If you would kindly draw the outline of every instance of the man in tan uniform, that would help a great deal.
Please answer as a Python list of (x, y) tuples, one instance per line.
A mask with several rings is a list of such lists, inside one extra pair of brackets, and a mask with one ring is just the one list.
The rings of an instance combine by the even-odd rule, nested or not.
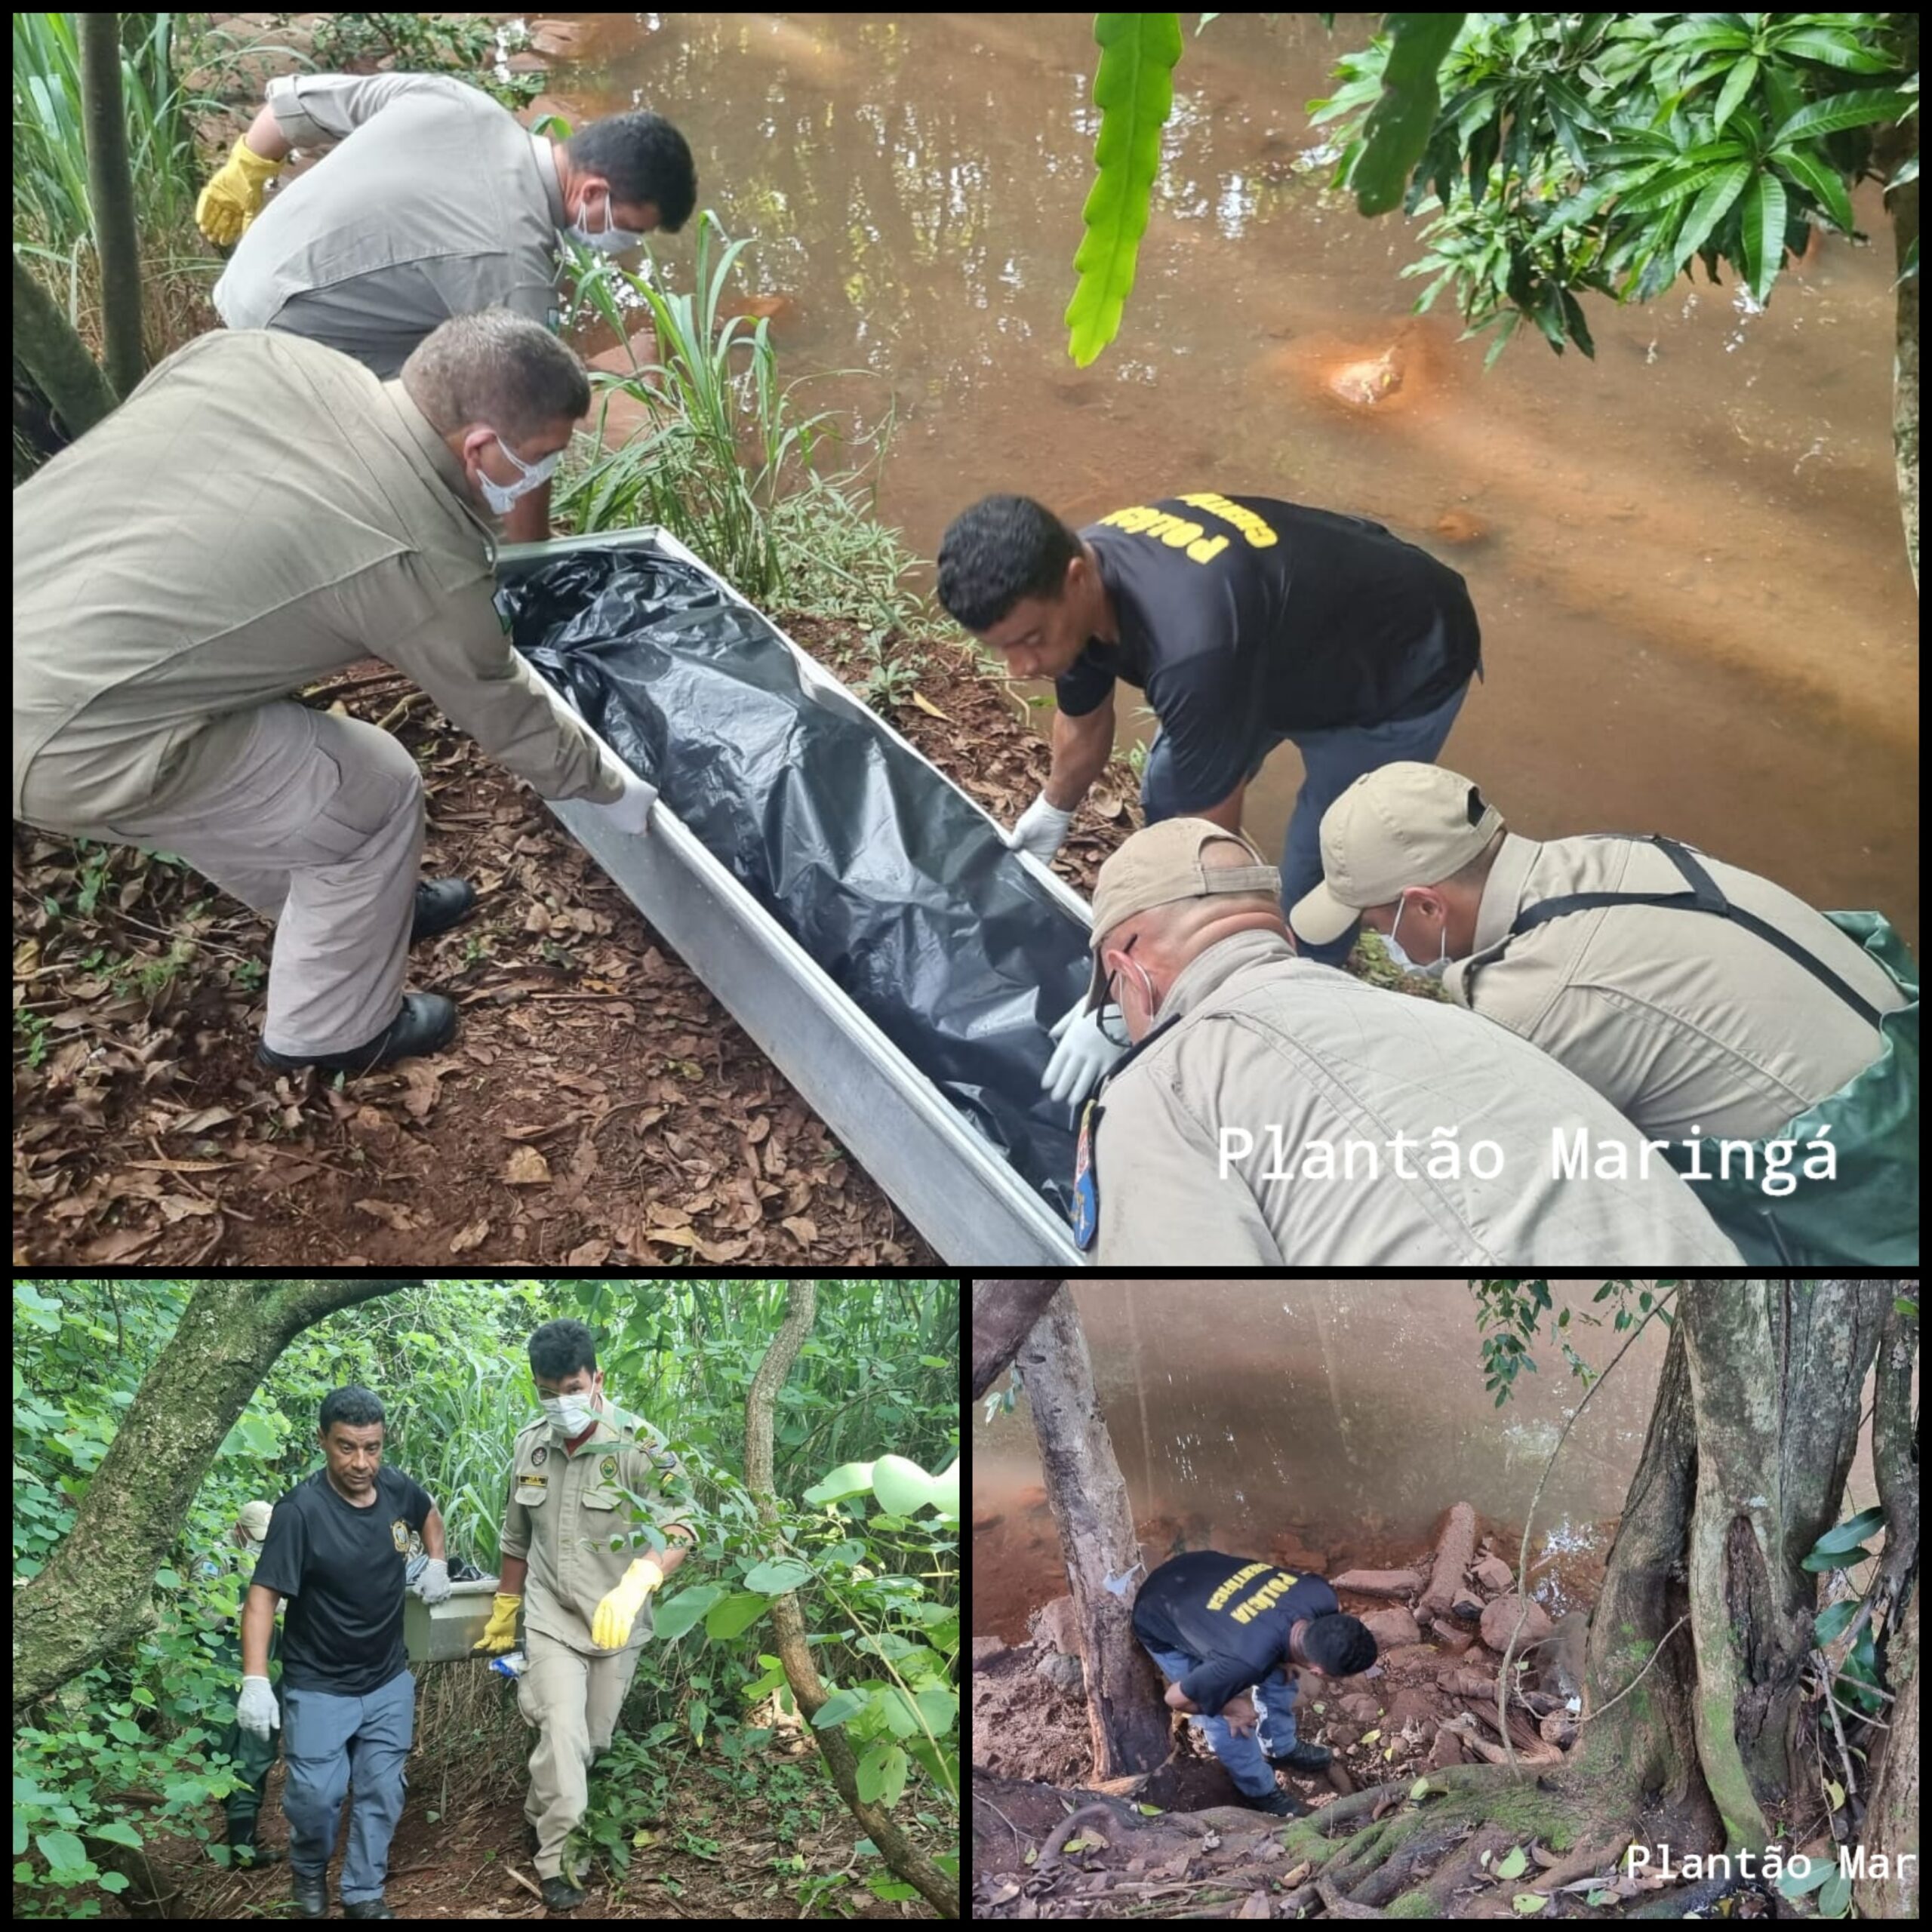
[[(227, 326), (288, 330), (343, 351), (385, 379), (395, 376), (415, 345), (447, 318), (500, 304), (554, 330), (558, 323), (558, 242), (560, 233), (605, 254), (634, 248), (653, 229), (678, 230), (695, 204), (696, 178), (691, 151), (677, 129), (656, 114), (637, 110), (592, 122), (566, 141), (531, 134), (488, 94), (450, 76), (395, 74), (289, 75), (270, 82), (263, 108), (197, 202), (197, 218), (210, 241), (235, 246), (212, 298)], [(537, 540), (548, 534), (548, 485), (519, 503), (506, 527), (509, 541)], [(294, 148), (340, 143), (264, 203), (264, 192)]]
[(475, 896), (464, 881), (417, 884), (424, 830), (422, 779), (411, 755), (384, 731), (285, 700), (323, 674), (375, 654), (413, 677), (485, 750), (549, 798), (592, 798), (628, 832), (642, 832), (655, 792), (611, 760), (512, 651), (494, 605), (492, 523), (555, 460), (589, 400), (576, 355), (537, 325), (497, 310), (445, 322), (386, 383), (346, 356), (297, 336), (263, 331), (205, 335), (166, 358), (110, 416), (14, 491), (14, 816), (44, 829), (171, 851), (277, 922), (260, 1060), (270, 1068), (356, 1072), (445, 1044), (456, 1026), (448, 998), (402, 990), (408, 945), (461, 918)]
[[(1681, 1147), (1709, 1137), (1737, 1143), (1766, 1143), (1872, 1068), (1885, 1048), (1881, 1018), (1906, 1008), (1909, 996), (1876, 955), (1825, 915), (1770, 881), (1667, 839), (1602, 835), (1540, 841), (1513, 833), (1470, 780), (1434, 764), (1397, 762), (1360, 778), (1324, 814), (1320, 832), (1325, 881), (1291, 909), (1293, 931), (1314, 939), (1362, 918), (1426, 971), (1440, 974), (1451, 998), (1540, 1047), (1606, 1097), (1645, 1134)], [(1779, 1260), (1776, 1246), (1752, 1252), (1765, 1214), (1791, 1211), (1747, 1189), (1736, 1197), (1743, 1229), (1726, 1220), (1750, 1259)], [(1844, 1189), (1861, 1155), (1839, 1123), (1833, 1189)], [(1845, 1235), (1856, 1243), (1862, 1216), (1840, 1216)], [(1915, 1051), (1909, 1112), (1916, 1126)]]
[(1589, 1088), (1527, 1044), (1457, 1008), (1376, 988), (1293, 954), (1279, 903), (1279, 876), (1247, 841), (1204, 820), (1179, 818), (1152, 825), (1130, 838), (1102, 868), (1094, 902), (1092, 1007), (1117, 998), (1134, 1046), (1082, 1115), (1076, 1174), (1076, 1232), (1084, 1246), (1097, 1237), (1099, 1262), (1380, 1263), (1567, 1260), (1620, 1265), (1738, 1260), (1686, 1183)]
[[(529, 1337), (528, 1355), (545, 1417), (516, 1437), (500, 1540), (503, 1575), (479, 1651), (509, 1650), (519, 1605), (523, 1607), (527, 1669), (519, 1681), (519, 1709), (539, 1734), (531, 1759), (527, 1811), (545, 1906), (568, 1911), (584, 1896), (563, 1866), (563, 1844), (587, 1807), (587, 1774), (595, 1757), (608, 1750), (642, 1644), (654, 1632), (649, 1597), (680, 1564), (697, 1534), (685, 1518), (686, 1486), (681, 1463), (651, 1426), (605, 1400), (591, 1332), (582, 1322), (562, 1318), (543, 1324)], [(654, 1551), (638, 1524), (648, 1520), (657, 1531)], [(646, 1499), (647, 1515), (627, 1498), (626, 1491)]]

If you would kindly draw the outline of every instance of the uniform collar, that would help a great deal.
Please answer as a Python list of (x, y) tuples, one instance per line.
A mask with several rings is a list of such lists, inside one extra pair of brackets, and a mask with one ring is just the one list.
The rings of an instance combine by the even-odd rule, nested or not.
[(399, 377), (384, 380), (380, 387), (405, 435), (410, 453), (420, 459), (417, 466), (428, 469), (494, 549), (497, 533), (473, 506), (465, 472), (447, 445), (413, 401)]
[(1443, 974), (1443, 986), (1452, 1001), (1469, 1005), (1469, 971), (1471, 965), (1506, 940), (1524, 900), (1530, 873), (1543, 852), (1543, 843), (1506, 832), (1486, 880), (1478, 907), (1470, 955), (1451, 962)]
[(1259, 929), (1239, 932), (1207, 948), (1180, 973), (1160, 1004), (1161, 1021), (1178, 1017), (1201, 1004), (1235, 974), (1255, 964), (1296, 959), (1293, 948), (1282, 934)]
[(561, 232), (567, 229), (569, 221), (556, 165), (554, 144), (547, 137), (530, 135), (539, 177), (543, 186), (553, 226)]

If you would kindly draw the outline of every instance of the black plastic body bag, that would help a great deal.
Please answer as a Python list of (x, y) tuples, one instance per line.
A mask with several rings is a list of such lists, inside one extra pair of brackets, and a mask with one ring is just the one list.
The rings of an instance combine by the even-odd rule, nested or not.
[(1052, 1045), (1046, 1029), (1079, 998), (1088, 973), (1087, 933), (1029, 872), (970, 801), (905, 746), (804, 683), (792, 651), (764, 620), (682, 561), (634, 549), (571, 552), (499, 589), (515, 646), (552, 685), (567, 688), (585, 718), (859, 1007), (1057, 1211), (1068, 1213), (1075, 1146), (1069, 1109), (1048, 1100), (1038, 1084)]

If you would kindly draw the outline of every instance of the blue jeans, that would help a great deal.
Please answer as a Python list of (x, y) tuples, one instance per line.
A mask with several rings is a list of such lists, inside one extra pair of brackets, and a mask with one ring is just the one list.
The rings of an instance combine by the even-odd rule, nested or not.
[(360, 1698), (283, 1687), (283, 1742), (287, 1771), (281, 1804), (289, 1826), (290, 1867), (297, 1875), (321, 1881), (335, 1844), (344, 1796), (353, 1783), (354, 1795), (347, 1853), (340, 1874), (340, 1891), (345, 1906), (381, 1899), (391, 1839), (402, 1810), (406, 1787), (405, 1762), (413, 1739), (414, 1678), (406, 1669), (376, 1690)]
[[(1433, 761), (1469, 693), (1467, 681), (1434, 709), (1416, 717), (1322, 730), (1260, 733), (1247, 774), (1251, 782), (1270, 753), (1284, 743), (1293, 740), (1303, 759), (1305, 776), (1290, 820), (1280, 863), (1284, 912), (1321, 880), (1318, 826), (1324, 811), (1359, 777), (1384, 764), (1401, 761)], [(1178, 815), (1168, 737), (1164, 732), (1157, 737), (1145, 761), (1141, 789), (1143, 805), (1149, 823)], [(1302, 957), (1339, 965), (1353, 944), (1356, 928), (1352, 927), (1340, 940), (1320, 948), (1297, 941)]]
[[(1192, 1714), (1189, 1724), (1204, 1737), (1237, 1787), (1247, 1796), (1271, 1796), (1278, 1789), (1266, 1757), (1285, 1755), (1296, 1747), (1297, 1732), (1294, 1709), (1297, 1687), (1279, 1666), (1254, 1688), (1254, 1700), (1260, 1719), (1254, 1734), (1236, 1735), (1222, 1718)], [(1160, 1648), (1140, 1640), (1169, 1681), (1177, 1682), (1197, 1668), (1200, 1661), (1180, 1651)]]

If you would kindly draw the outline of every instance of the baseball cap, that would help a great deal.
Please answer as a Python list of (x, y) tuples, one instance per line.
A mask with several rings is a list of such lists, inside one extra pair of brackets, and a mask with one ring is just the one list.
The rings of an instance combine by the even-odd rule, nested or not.
[(1313, 945), (1328, 944), (1348, 931), (1362, 909), (1392, 902), (1407, 886), (1438, 884), (1477, 857), (1505, 823), (1500, 813), (1487, 803), (1472, 780), (1434, 764), (1403, 761), (1384, 765), (1358, 778), (1324, 812), (1319, 829), (1324, 881), (1293, 906), (1288, 921), (1297, 939)]
[[(1201, 818), (1183, 817), (1164, 820), (1131, 835), (1100, 868), (1093, 900), (1093, 926), (1090, 946), (1095, 956), (1085, 1007), (1090, 1011), (1101, 1004), (1105, 983), (1099, 950), (1103, 937), (1135, 913), (1179, 901), (1218, 895), (1261, 894), (1279, 899), (1280, 873), (1246, 838)], [(1217, 842), (1230, 841), (1243, 847), (1254, 860), (1252, 865), (1210, 867), (1202, 862), (1203, 849)]]

